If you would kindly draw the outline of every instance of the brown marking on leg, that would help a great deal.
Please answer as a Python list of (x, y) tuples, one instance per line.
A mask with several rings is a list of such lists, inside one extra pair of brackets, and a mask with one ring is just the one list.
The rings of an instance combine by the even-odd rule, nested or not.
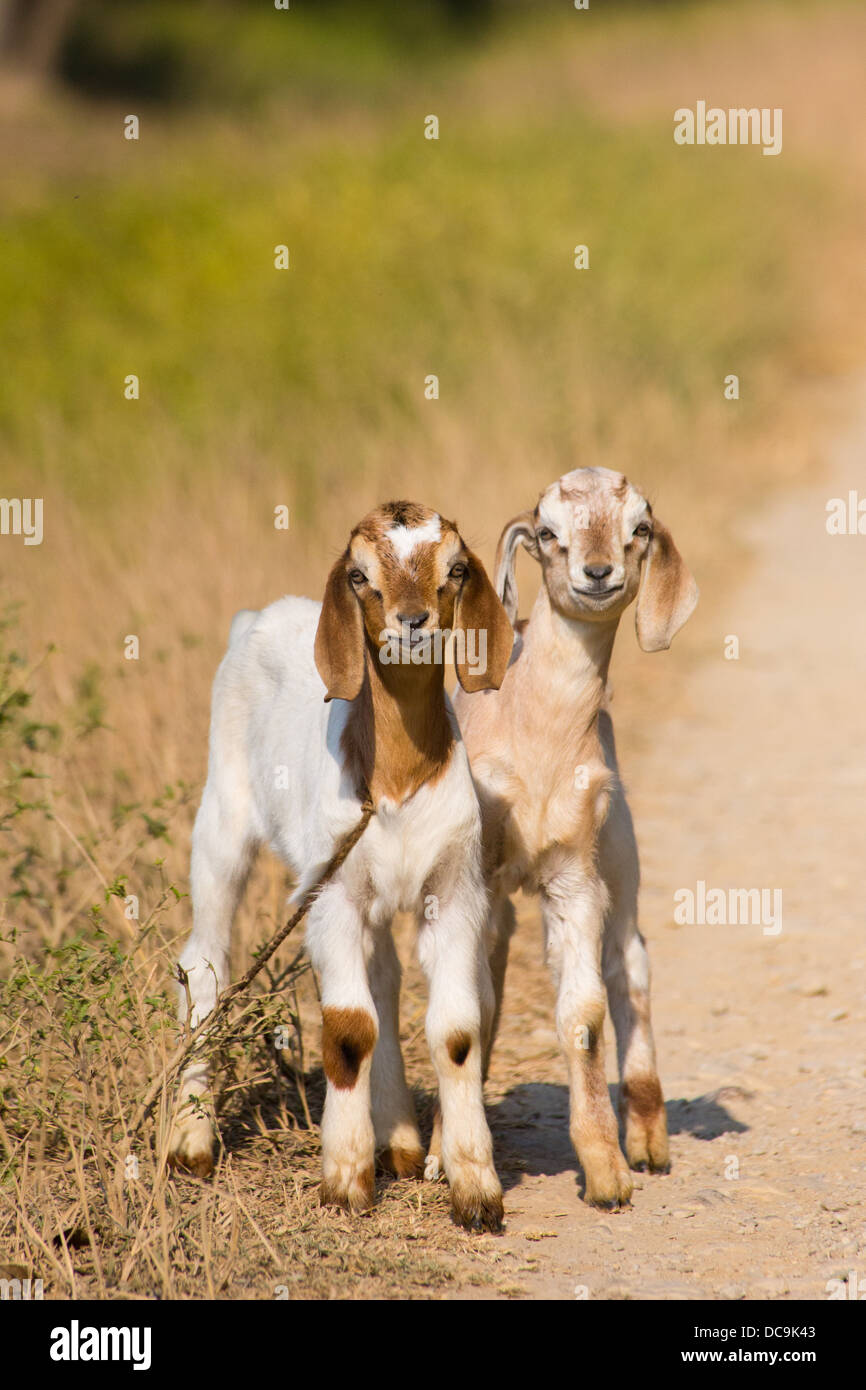
[(319, 1198), (321, 1206), (335, 1206), (355, 1214), (360, 1214), (373, 1206), (375, 1199), (375, 1181), (373, 1164), (371, 1164), (353, 1178), (348, 1190), (332, 1181), (323, 1178), (319, 1190)]
[(369, 1013), (362, 1009), (327, 1006), (323, 1010), (322, 1045), (323, 1065), (326, 1076), (330, 1083), (339, 1089), (352, 1089), (356, 1083), (361, 1065), (374, 1049), (377, 1036), (376, 1026)]
[(663, 1105), (663, 1099), (661, 1087), (658, 1077), (653, 1075), (631, 1077), (624, 1081), (622, 1087), (624, 1102), (637, 1117), (646, 1120), (652, 1118)]
[(168, 1157), (168, 1165), (171, 1170), (203, 1179), (209, 1178), (214, 1170), (214, 1161), (211, 1153), (199, 1153), (189, 1159), (176, 1152), (172, 1152)]
[(486, 1232), (497, 1234), (503, 1230), (504, 1211), (501, 1191), (484, 1191), (475, 1187), (461, 1187), (455, 1184), (451, 1186), (452, 1216), (454, 1223), (471, 1232)]
[(469, 1034), (462, 1030), (452, 1033), (447, 1040), (447, 1049), (452, 1062), (457, 1066), (463, 1066), (470, 1052), (472, 1040)]
[(649, 1073), (623, 1079), (620, 1092), (620, 1109), (625, 1121), (626, 1152), (631, 1167), (640, 1170), (648, 1168), (650, 1172), (668, 1172), (670, 1164), (666, 1114), (661, 1086), (657, 1075)]
[(410, 1149), (399, 1145), (393, 1145), (385, 1148), (379, 1156), (380, 1165), (388, 1172), (401, 1179), (419, 1179), (423, 1177), (425, 1158), (424, 1150), (420, 1147)]

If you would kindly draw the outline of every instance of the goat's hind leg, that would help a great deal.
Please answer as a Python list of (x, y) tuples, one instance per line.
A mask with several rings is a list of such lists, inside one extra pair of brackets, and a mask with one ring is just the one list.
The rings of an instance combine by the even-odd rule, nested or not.
[(412, 1097), (407, 1085), (399, 1037), (399, 1001), (401, 969), (390, 928), (384, 926), (376, 931), (368, 969), (371, 989), (378, 1017), (379, 1035), (373, 1056), (371, 1078), (371, 1095), (374, 1132), (382, 1166), (399, 1178), (421, 1178), (424, 1170), (424, 1157)]
[[(186, 978), (180, 989), (179, 1015), (193, 1030), (212, 1010), (218, 996), (229, 984), (231, 928), (250, 871), (255, 849), (239, 797), (233, 805), (207, 784), (193, 833), (191, 865), (191, 890), (194, 926), (179, 961)], [(208, 1064), (201, 1053), (182, 1075), (168, 1147), (168, 1164), (203, 1178), (210, 1175), (214, 1162), (215, 1125)]]
[(511, 937), (514, 933), (516, 923), (514, 904), (507, 895), (493, 897), (490, 915), (491, 938), (488, 951), (493, 988), (493, 1008), (482, 1017), (483, 1033), (483, 1080), (487, 1079), (493, 1049), (500, 1024)]
[(650, 1012), (650, 969), (647, 948), (636, 923), (639, 876), (638, 854), (629, 810), (620, 791), (602, 833), (600, 845), (600, 867), (607, 883), (609, 899), (603, 951), (603, 970), (616, 1037), (620, 1080), (619, 1108), (624, 1128), (626, 1156), (632, 1169), (666, 1173), (670, 1166), (666, 1113), (657, 1066)]

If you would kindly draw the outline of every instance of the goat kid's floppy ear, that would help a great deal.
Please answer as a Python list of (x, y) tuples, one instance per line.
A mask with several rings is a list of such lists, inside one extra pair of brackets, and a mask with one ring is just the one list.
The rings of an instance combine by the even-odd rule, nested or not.
[(513, 625), (518, 615), (518, 594), (515, 577), (516, 552), (519, 544), (523, 545), (534, 558), (538, 560), (538, 549), (535, 537), (533, 514), (527, 511), (511, 520), (504, 528), (497, 548), (495, 566), (495, 588)]
[(645, 562), (641, 588), (638, 597), (636, 611), (636, 632), (640, 648), (646, 652), (666, 650), (674, 637), (691, 615), (698, 601), (698, 586), (683, 561), (667, 528), (656, 520), (654, 524), (653, 536)]
[(327, 580), (315, 641), (314, 651), (316, 666), (326, 688), (325, 702), (335, 699), (354, 700), (360, 691), (364, 675), (364, 637), (362, 617), (358, 601), (350, 587), (346, 571), (346, 558), (344, 554), (334, 565)]
[[(493, 587), (482, 564), (471, 552), (467, 552), (468, 572), (458, 599), (455, 614), (455, 630), (462, 634), (462, 641), (458, 643), (455, 653), (455, 666), (460, 684), (467, 693), (499, 688), (505, 676), (513, 648), (514, 632), (508, 616)], [(472, 670), (477, 662), (484, 669)]]

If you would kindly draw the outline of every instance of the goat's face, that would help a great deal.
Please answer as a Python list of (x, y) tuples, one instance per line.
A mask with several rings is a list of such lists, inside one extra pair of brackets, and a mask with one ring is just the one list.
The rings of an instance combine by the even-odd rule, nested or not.
[[(455, 525), (425, 506), (401, 501), (380, 505), (353, 529), (347, 548), (329, 575), (316, 642), (316, 662), (327, 688), (326, 698), (354, 699), (363, 681), (364, 647), (386, 665), (397, 661), (411, 673), (431, 664), (430, 654), (436, 632), (463, 632), (463, 656), (468, 632), (483, 634), (484, 666), (454, 656), (459, 680), (465, 689), (499, 688), (511, 653), (513, 634), (506, 615), (481, 564), (461, 539)], [(471, 654), (477, 659), (482, 643), (474, 643)], [(441, 663), (441, 646), (433, 659)]]
[(535, 509), (509, 522), (500, 541), (497, 586), (512, 620), (516, 617), (517, 597), (513, 562), (517, 545), (522, 544), (541, 565), (551, 605), (563, 616), (590, 622), (615, 621), (640, 592), (637, 617), (638, 640), (645, 650), (663, 649), (692, 612), (697, 601), (697, 586), (683, 563), (668, 531), (653, 515), (650, 504), (623, 475), (603, 468), (584, 468), (565, 474), (543, 492)]
[(619, 615), (637, 594), (642, 566), (652, 535), (653, 523), (650, 505), (623, 476), (606, 469), (579, 469), (565, 475), (543, 493), (533, 514), (535, 546), (552, 604), (564, 615), (590, 621), (603, 620)]

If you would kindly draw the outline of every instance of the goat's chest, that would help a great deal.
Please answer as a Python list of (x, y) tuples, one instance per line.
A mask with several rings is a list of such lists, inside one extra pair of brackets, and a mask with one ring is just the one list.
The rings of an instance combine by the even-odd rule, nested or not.
[(397, 911), (423, 911), (425, 894), (441, 894), (449, 881), (457, 879), (463, 868), (478, 856), (481, 822), (468, 776), (449, 789), (447, 776), (431, 786), (425, 785), (406, 802), (399, 805), (382, 798), (360, 844), (362, 851), (353, 867), (364, 902), (365, 914), (373, 926), (389, 923)]
[(611, 777), (605, 763), (590, 754), (583, 762), (571, 761), (531, 767), (512, 766), (485, 775), (484, 816), (485, 860), (488, 873), (508, 893), (520, 886), (533, 890), (551, 854), (567, 849), (571, 858), (591, 862), (594, 856), (598, 833), (607, 815)]

